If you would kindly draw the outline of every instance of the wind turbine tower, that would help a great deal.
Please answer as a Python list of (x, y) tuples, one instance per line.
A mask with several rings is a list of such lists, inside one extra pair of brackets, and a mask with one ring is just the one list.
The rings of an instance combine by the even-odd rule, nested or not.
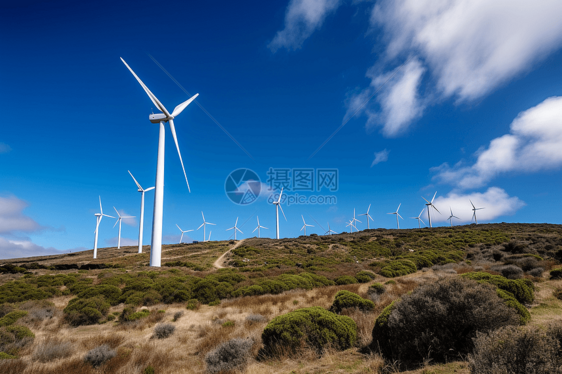
[(111, 218), (115, 218), (115, 217), (104, 214), (103, 212), (101, 200), (101, 196), (99, 197), (100, 207), (100, 213), (95, 213), (96, 219), (96, 223), (95, 236), (94, 247), (93, 258), (96, 259), (97, 257), (97, 250), (98, 238), (99, 226), (101, 221), (104, 215), (105, 216)]
[(426, 199), (422, 196), (422, 197), (426, 202), (427, 211), (428, 215), (428, 220), (430, 228), (432, 227), (431, 219), (430, 214), (430, 208), (432, 207), (440, 214), (441, 214), (438, 209), (434, 206), (433, 202), (436, 196), (436, 192), (437, 193), (436, 191), (432, 199), (431, 198), (431, 202)]
[(367, 219), (368, 229), (370, 229), (369, 220), (373, 220), (374, 221), (370, 215), (369, 214), (370, 209), (371, 205), (371, 203), (368, 208), (366, 213), (358, 215), (360, 216), (365, 215)]
[(118, 216), (117, 220), (114, 225), (113, 227), (119, 223), (118, 240), (118, 247), (116, 248), (120, 249), (121, 235), (121, 227), (122, 219), (125, 218), (134, 218), (134, 216), (121, 216), (120, 214), (114, 206), (114, 209), (116, 212)]
[(281, 209), (281, 211), (286, 221), (287, 221), (286, 217), (282, 208), (280, 204), (281, 199), (283, 191), (283, 188), (282, 188), (279, 196), (278, 201), (272, 203), (276, 206), (276, 238), (279, 239), (279, 209)]
[(199, 95), (197, 94), (191, 97), (191, 98), (175, 107), (171, 115), (164, 106), (140, 79), (121, 57), (122, 61), (142, 87), (153, 103), (161, 112), (157, 114), (150, 114), (149, 119), (151, 123), (159, 123), (159, 135), (157, 164), (153, 220), (152, 237), (150, 259), (150, 266), (161, 267), (162, 235), (163, 207), (164, 185), (164, 167), (165, 145), (165, 123), (168, 122), (178, 153), (189, 192), (190, 190), (180, 151), (173, 120)]
[(141, 192), (141, 206), (140, 219), (139, 232), (138, 247), (139, 245), (138, 253), (142, 253), (143, 237), (143, 233), (144, 213), (144, 193), (152, 190), (156, 187), (152, 187), (145, 189), (143, 189), (139, 183), (136, 180), (130, 171), (128, 171), (138, 188), (138, 192)]
[(473, 217), (472, 217), (475, 221), (476, 224), (478, 224), (477, 218), (476, 215), (476, 211), (478, 210), (485, 209), (483, 208), (476, 208), (472, 202), (473, 201), (469, 200), (473, 208), (472, 209), (473, 213)]
[[(196, 229), (199, 230), (202, 226), (204, 229), (204, 243), (206, 240), (206, 226), (207, 224), (211, 225), (215, 225), (214, 223), (210, 223), (205, 221), (205, 218), (203, 212), (202, 212), (203, 224)], [(209, 235), (209, 239), (210, 241), (210, 237)]]
[(226, 231), (233, 230), (234, 230), (234, 238), (235, 242), (237, 240), (236, 235), (237, 231), (240, 231), (238, 232), (243, 233), (237, 226), (238, 218), (237, 216), (237, 218), (234, 226), (226, 230)]
[(388, 214), (392, 214), (396, 215), (397, 227), (399, 230), (399, 222), (398, 218), (399, 216), (402, 220), (403, 218), (398, 212), (401, 205), (401, 203), (400, 203), (396, 211), (395, 212), (387, 213)]
[(303, 215), (301, 215), (301, 217), (303, 221), (303, 226), (300, 231), (302, 231), (304, 228), (304, 236), (306, 236), (306, 229), (307, 225), (309, 227), (315, 227), (312, 225), (306, 224), (305, 220), (304, 219)]

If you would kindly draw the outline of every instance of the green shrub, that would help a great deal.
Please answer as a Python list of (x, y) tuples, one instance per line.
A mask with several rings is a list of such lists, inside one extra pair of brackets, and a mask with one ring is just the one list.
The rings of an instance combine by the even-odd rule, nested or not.
[(358, 283), (358, 281), (355, 277), (349, 276), (341, 276), (337, 278), (336, 277), (335, 283), (338, 285), (343, 285), (354, 284)]
[(551, 279), (562, 279), (562, 268), (558, 268), (550, 271), (550, 275)]
[(84, 290), (77, 294), (77, 297), (85, 299), (94, 297), (98, 295), (104, 296), (107, 301), (112, 305), (116, 305), (119, 303), (119, 299), (121, 295), (121, 289), (115, 286), (111, 285), (104, 284), (93, 287), (90, 287)]
[(199, 307), (200, 304), (198, 299), (192, 299), (187, 302), (187, 309), (192, 310), (197, 310)]
[(11, 359), (15, 359), (16, 357), (17, 356), (10, 355), (4, 352), (0, 352), (0, 360)]
[(193, 291), (194, 297), (198, 300), (203, 304), (209, 304), (210, 302), (218, 300), (217, 292), (215, 286), (219, 282), (202, 279), (194, 286)]
[(77, 298), (72, 299), (64, 310), (65, 318), (69, 324), (74, 326), (83, 325), (94, 324), (98, 323), (101, 318), (107, 315), (107, 314), (111, 305), (100, 295), (94, 297), (85, 299)]
[(144, 369), (143, 374), (155, 374), (155, 369), (150, 365), (148, 366)]
[(11, 325), (11, 326), (0, 327), (0, 352), (4, 352), (10, 355), (17, 355), (19, 350), (27, 345), (32, 342), (35, 336), (31, 330), (25, 326)]
[(235, 326), (235, 322), (230, 320), (225, 322), (222, 325), (222, 327), (233, 327)]
[(362, 274), (357, 274), (355, 277), (359, 283), (367, 283), (372, 280), (369, 276)]
[(525, 279), (508, 279), (499, 275), (492, 275), (488, 273), (480, 272), (472, 272), (470, 273), (466, 273), (460, 276), (470, 279), (475, 280), (481, 283), (487, 283), (492, 284), (501, 289), (510, 293), (522, 304), (530, 304), (534, 299), (534, 286), (531, 280)]
[(28, 312), (26, 311), (15, 310), (5, 315), (4, 317), (0, 318), (0, 327), (12, 325), (14, 323), (19, 319), (24, 316), (28, 314)]
[(356, 279), (359, 276), (366, 276), (370, 278), (372, 280), (373, 278), (374, 280), (376, 276), (377, 275), (372, 272), (368, 271), (361, 271), (356, 274)]
[(147, 309), (142, 309), (142, 310), (132, 313), (127, 316), (126, 321), (133, 321), (148, 317), (150, 315), (150, 311)]
[(379, 283), (375, 283), (371, 285), (370, 284), (368, 291), (368, 293), (373, 293), (379, 295), (383, 294), (386, 290), (386, 288), (383, 284)]
[(496, 289), (497, 294), (500, 298), (504, 300), (504, 302), (508, 307), (512, 308), (519, 314), (520, 320), (521, 325), (524, 325), (530, 321), (531, 316), (528, 310), (520, 303), (517, 300), (512, 294), (506, 291), (499, 289)]
[(354, 293), (344, 290), (337, 292), (334, 301), (330, 309), (331, 312), (339, 314), (343, 309), (350, 308), (355, 308), (365, 312), (374, 310), (375, 304), (371, 301), (365, 299)]
[(231, 293), (233, 297), (250, 296), (254, 296), (261, 295), (265, 294), (264, 288), (262, 286), (256, 285), (250, 285), (252, 286), (248, 286), (240, 288)]
[(215, 306), (220, 305), (220, 300), (216, 300), (211, 302), (207, 305), (211, 306)]
[(392, 280), (388, 280), (390, 281), (387, 281), (383, 284), (388, 285), (396, 285), (396, 281)]
[(386, 308), (376, 321), (373, 330), (372, 350), (380, 351), (387, 359), (419, 363), (428, 358), (441, 362), (459, 358), (471, 352), (473, 347), (472, 339), (476, 336), (476, 331), (485, 332), (509, 325), (517, 325), (521, 322), (518, 314), (512, 309), (505, 305), (503, 300), (498, 296), (495, 287), (487, 284), (480, 284), (472, 280), (461, 277), (453, 277), (420, 286), (397, 302)]
[(388, 278), (392, 278), (409, 274), (417, 272), (417, 268), (415, 263), (409, 260), (396, 260), (391, 262), (385, 266), (381, 269), (380, 274)]
[(352, 347), (355, 343), (357, 336), (357, 325), (352, 319), (346, 316), (339, 316), (320, 307), (310, 307), (308, 308), (299, 309), (277, 317), (268, 323), (262, 334), (262, 339), (265, 351), (270, 354), (274, 354), (280, 349), (287, 349), (294, 352), (304, 345), (308, 346), (322, 352), (326, 346), (330, 345), (338, 349), (346, 349)]

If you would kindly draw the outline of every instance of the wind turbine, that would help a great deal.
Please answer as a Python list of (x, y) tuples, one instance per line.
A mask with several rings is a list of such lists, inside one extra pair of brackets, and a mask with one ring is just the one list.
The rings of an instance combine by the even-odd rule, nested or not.
[(203, 220), (203, 224), (196, 229), (199, 230), (202, 226), (204, 229), (204, 243), (206, 240), (206, 226), (207, 224), (211, 225), (215, 225), (214, 223), (210, 223), (205, 221), (205, 218), (203, 212), (201, 212), (202, 214)]
[(197, 94), (175, 107), (171, 115), (164, 106), (140, 79), (121, 57), (122, 61), (133, 75), (154, 104), (162, 113), (149, 115), (149, 119), (151, 123), (159, 123), (159, 135), (157, 164), (155, 194), (153, 216), (152, 239), (150, 257), (150, 266), (161, 267), (162, 235), (163, 204), (164, 186), (164, 167), (165, 145), (165, 122), (169, 123), (170, 128), (178, 153), (189, 192), (190, 190), (179, 147), (173, 120), (199, 95)]
[(430, 208), (432, 207), (440, 214), (441, 214), (437, 208), (433, 205), (433, 202), (435, 198), (437, 191), (436, 191), (431, 201), (431, 202), (426, 199), (422, 196), (422, 197), (426, 202), (428, 216), (428, 220), (430, 228), (432, 227), (431, 219), (430, 214)]
[(368, 227), (369, 230), (370, 228), (369, 223), (369, 219), (375, 221), (372, 218), (369, 214), (369, 209), (370, 211), (371, 204), (370, 204), (366, 213), (362, 214), (359, 214), (359, 216), (365, 215), (367, 219)]
[(142, 253), (143, 238), (143, 234), (144, 212), (144, 193), (154, 189), (156, 187), (151, 187), (147, 189), (143, 189), (139, 183), (136, 180), (130, 171), (128, 171), (131, 176), (136, 184), (138, 188), (138, 191), (141, 192), (141, 208), (140, 217), (139, 234), (139, 238), (138, 242), (139, 248), (138, 253)]
[(452, 221), (453, 218), (459, 219), (458, 217), (454, 216), (453, 211), (452, 213), (452, 209), (450, 206), (450, 210), (451, 214), (448, 218), (448, 219), (450, 222), (451, 227), (453, 226)]
[(358, 231), (359, 231), (356, 226), (355, 222), (357, 222), (361, 223), (361, 221), (359, 221), (359, 220), (355, 218), (355, 209), (354, 207), (354, 212), (353, 221), (352, 219), (353, 224), (352, 226)]
[(286, 221), (287, 221), (286, 217), (282, 208), (280, 204), (281, 199), (283, 191), (283, 188), (282, 188), (279, 196), (278, 201), (272, 203), (276, 206), (276, 238), (279, 239), (279, 215), (278, 213), (280, 208), (283, 215)]
[(236, 232), (238, 231), (242, 233), (243, 233), (237, 226), (238, 218), (237, 216), (237, 218), (234, 226), (226, 230), (227, 231), (232, 230), (233, 228), (234, 232), (234, 240), (238, 240), (236, 238)]
[(478, 224), (477, 218), (476, 215), (476, 211), (478, 210), (485, 209), (483, 208), (476, 208), (472, 202), (473, 201), (469, 200), (473, 208), (472, 207), (473, 213), (473, 219), (474, 219), (476, 224)]
[(268, 229), (269, 228), (260, 225), (259, 221), (259, 217), (257, 217), (257, 222), (258, 226), (252, 231), (252, 233), (256, 231), (257, 229), (258, 231), (258, 238), (260, 238), (260, 228)]
[(96, 259), (97, 257), (97, 251), (98, 237), (99, 225), (104, 215), (105, 216), (111, 218), (115, 218), (115, 217), (108, 215), (104, 214), (103, 212), (101, 200), (101, 196), (99, 197), (100, 207), (100, 213), (95, 214), (97, 222), (96, 223), (95, 236), (94, 247), (93, 258)]
[(210, 231), (209, 237), (208, 241), (211, 241), (211, 237), (212, 231)]
[(176, 225), (181, 232), (180, 243), (182, 243), (182, 241), (184, 233), (190, 232), (194, 230), (185, 230), (185, 231), (180, 228), (179, 225), (176, 224)]
[(117, 220), (114, 225), (113, 227), (114, 227), (119, 223), (118, 242), (118, 247), (116, 248), (120, 249), (121, 233), (121, 227), (122, 219), (125, 218), (134, 218), (134, 216), (121, 216), (120, 214), (114, 206), (114, 209), (116, 212), (118, 216)]
[(336, 232), (332, 230), (331, 230), (329, 222), (328, 223), (328, 228), (329, 228), (327, 232), (326, 230), (325, 236), (326, 234), (328, 235), (337, 234), (337, 232)]
[(346, 227), (349, 226), (350, 228), (350, 233), (352, 233), (352, 228), (355, 227), (357, 231), (357, 228), (354, 226), (353, 221), (354, 220), (350, 220), (346, 226)]
[(301, 215), (301, 217), (303, 221), (303, 226), (300, 231), (302, 231), (304, 228), (304, 236), (306, 236), (306, 229), (307, 225), (309, 227), (315, 227), (312, 225), (306, 224), (305, 220), (304, 219), (303, 215)]
[(421, 214), (422, 215), (424, 210), (426, 209), (424, 208), (417, 217), (410, 217), (410, 218), (418, 220), (418, 224), (420, 229), (421, 227), (420, 220), (422, 224), (423, 222), (425, 226), (425, 224), (424, 222), (421, 218)]
[(398, 230), (399, 228), (399, 222), (398, 218), (399, 216), (402, 220), (403, 218), (398, 212), (401, 205), (401, 203), (400, 203), (396, 211), (397, 212), (386, 213), (389, 214), (394, 214), (396, 215), (397, 225)]

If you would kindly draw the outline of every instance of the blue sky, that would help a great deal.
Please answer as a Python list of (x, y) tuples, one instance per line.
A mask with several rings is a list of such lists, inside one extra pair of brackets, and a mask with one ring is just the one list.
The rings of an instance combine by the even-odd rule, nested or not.
[[(433, 216), (436, 225), (446, 225), (450, 206), (461, 223), (471, 222), (470, 200), (486, 208), (478, 213), (480, 222), (538, 222), (561, 223), (562, 111), (562, 25), (558, 19), (562, 6), (559, 1), (367, 1), (313, 0), (226, 2), (38, 2), (29, 0), (1, 6), (0, 41), (4, 57), (0, 63), (0, 106), (3, 116), (0, 138), (0, 259), (91, 248), (99, 195), (106, 213), (115, 213), (112, 206), (138, 219), (140, 196), (127, 170), (145, 187), (154, 186), (158, 127), (147, 120), (153, 105), (118, 57), (122, 57), (169, 110), (190, 97), (169, 76), (173, 77), (189, 94), (200, 93), (196, 101), (247, 150), (247, 154), (194, 102), (174, 121), (192, 193), (188, 193), (171, 135), (167, 129), (163, 242), (171, 243), (179, 241), (178, 223), (185, 231), (201, 225), (201, 210), (212, 224), (212, 239), (227, 239), (237, 216), (244, 237), (251, 236), (259, 214), (264, 236), (275, 236), (275, 211), (264, 196), (247, 206), (234, 205), (225, 194), (224, 183), (231, 170), (250, 168), (267, 184), (269, 168), (338, 169), (339, 190), (308, 193), (337, 196), (337, 204), (283, 205), (288, 221), (281, 221), (281, 237), (297, 236), (302, 225), (301, 213), (313, 227), (306, 231), (321, 234), (328, 224), (339, 233), (356, 210), (362, 214), (371, 203), (372, 227), (394, 228), (396, 223), (391, 213), (401, 203), (402, 227), (418, 227), (414, 219), (424, 206), (421, 196), (429, 198), (437, 191), (436, 205), (443, 214)], [(100, 247), (115, 245), (117, 232), (113, 219), (103, 219), (100, 229)], [(153, 192), (148, 192), (146, 201), (144, 243), (150, 244)], [(123, 225), (123, 243), (136, 244), (138, 220), (131, 220)], [(201, 230), (189, 234), (193, 240), (202, 240)], [(341, 126), (340, 130), (319, 150), (320, 146)], [(358, 228), (367, 228), (363, 216)]]

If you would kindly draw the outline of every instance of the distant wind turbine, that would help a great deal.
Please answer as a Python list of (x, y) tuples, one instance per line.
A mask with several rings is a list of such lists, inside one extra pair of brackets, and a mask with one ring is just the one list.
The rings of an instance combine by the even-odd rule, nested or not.
[(448, 218), (448, 219), (450, 222), (451, 227), (453, 226), (452, 221), (453, 218), (459, 219), (458, 217), (454, 216), (453, 211), (452, 213), (452, 209), (450, 206), (450, 211), (451, 215)]
[(301, 217), (303, 221), (303, 226), (300, 231), (302, 231), (304, 228), (304, 236), (306, 236), (306, 229), (307, 225), (309, 227), (315, 227), (312, 225), (306, 224), (305, 220), (304, 219), (303, 215), (301, 215)]
[(337, 232), (336, 232), (332, 230), (331, 230), (329, 222), (328, 223), (328, 229), (325, 234), (325, 235), (327, 234), (328, 235), (337, 234)]
[(130, 171), (128, 171), (131, 176), (136, 184), (138, 188), (138, 191), (141, 192), (141, 209), (140, 216), (139, 235), (138, 244), (139, 248), (138, 253), (142, 253), (143, 238), (143, 234), (144, 212), (144, 193), (152, 190), (156, 187), (152, 187), (145, 189), (143, 189), (139, 183), (136, 180)]
[(279, 209), (281, 209), (281, 211), (286, 221), (287, 221), (286, 217), (282, 208), (280, 204), (281, 199), (283, 191), (283, 188), (282, 188), (279, 196), (278, 201), (272, 203), (276, 206), (276, 238), (279, 239)]
[(353, 226), (351, 227), (353, 227), (358, 231), (359, 231), (356, 226), (355, 222), (357, 222), (361, 223), (361, 220), (360, 222), (357, 218), (356, 220), (355, 213), (355, 207), (354, 210), (354, 215), (352, 221), (353, 222)]
[(238, 216), (237, 218), (234, 226), (226, 230), (226, 231), (233, 230), (234, 230), (234, 240), (237, 240), (236, 235), (237, 231), (240, 231), (238, 232), (243, 233), (237, 226), (238, 220)]
[(356, 227), (354, 226), (353, 221), (354, 220), (350, 220), (346, 226), (346, 227), (349, 226), (350, 228), (350, 233), (352, 233), (352, 228), (354, 228), (358, 231)]
[(121, 60), (133, 75), (149, 97), (152, 102), (162, 113), (156, 114), (150, 114), (149, 119), (151, 123), (159, 123), (159, 135), (157, 165), (153, 220), (152, 237), (150, 257), (150, 266), (161, 267), (162, 235), (163, 207), (164, 185), (164, 167), (165, 145), (165, 123), (168, 122), (176, 146), (188, 189), (190, 191), (189, 185), (180, 151), (173, 120), (199, 95), (197, 94), (175, 107), (171, 115), (164, 106), (140, 79), (124, 60), (121, 57)]
[(399, 230), (399, 222), (398, 218), (399, 216), (402, 220), (403, 218), (398, 212), (401, 205), (401, 203), (400, 203), (396, 211), (395, 212), (387, 213), (388, 214), (392, 214), (396, 215), (397, 227)]
[(476, 224), (478, 224), (477, 218), (476, 215), (476, 211), (478, 210), (485, 209), (483, 208), (476, 208), (472, 202), (473, 201), (469, 200), (473, 208), (472, 207), (473, 213), (473, 217), (472, 217), (475, 221)]
[(368, 208), (366, 213), (362, 214), (359, 214), (359, 216), (365, 215), (367, 219), (368, 229), (370, 229), (369, 220), (369, 219), (374, 221), (370, 215), (369, 216), (369, 212), (371, 205), (371, 203)]
[(113, 227), (115, 227), (119, 222), (118, 240), (118, 247), (116, 248), (120, 249), (121, 235), (121, 227), (122, 219), (125, 218), (134, 218), (134, 216), (121, 216), (120, 214), (114, 206), (114, 209), (116, 212), (118, 216), (117, 220), (114, 225)]
[(431, 200), (431, 202), (426, 199), (422, 196), (422, 197), (426, 202), (427, 211), (428, 215), (428, 220), (430, 228), (432, 227), (431, 219), (430, 214), (430, 208), (432, 207), (440, 214), (441, 214), (438, 209), (434, 206), (433, 202), (436, 196), (437, 190)]
[(95, 236), (94, 247), (93, 258), (96, 259), (97, 257), (97, 249), (98, 239), (99, 225), (104, 215), (105, 216), (111, 218), (115, 218), (115, 217), (108, 215), (104, 214), (103, 211), (101, 200), (101, 196), (99, 197), (100, 207), (100, 213), (95, 213), (96, 219), (96, 223)]
[(205, 221), (205, 218), (203, 212), (202, 212), (203, 224), (196, 229), (199, 230), (202, 226), (204, 229), (204, 243), (206, 240), (206, 225), (215, 225), (214, 223), (210, 223)]
[(252, 233), (256, 231), (257, 229), (258, 231), (258, 238), (262, 237), (260, 235), (260, 228), (268, 229), (267, 227), (261, 226), (259, 221), (259, 217), (257, 217), (257, 222), (258, 226), (252, 231)]
[(422, 215), (425, 209), (426, 208), (424, 208), (417, 217), (410, 217), (410, 218), (418, 220), (419, 229), (420, 227), (421, 229), (421, 225), (420, 222), (424, 224), (425, 225), (424, 221), (421, 219), (421, 215)]
[(179, 227), (180, 226), (176, 224), (176, 225), (181, 232), (180, 243), (182, 243), (182, 241), (184, 233), (190, 232), (195, 230), (183, 230)]

